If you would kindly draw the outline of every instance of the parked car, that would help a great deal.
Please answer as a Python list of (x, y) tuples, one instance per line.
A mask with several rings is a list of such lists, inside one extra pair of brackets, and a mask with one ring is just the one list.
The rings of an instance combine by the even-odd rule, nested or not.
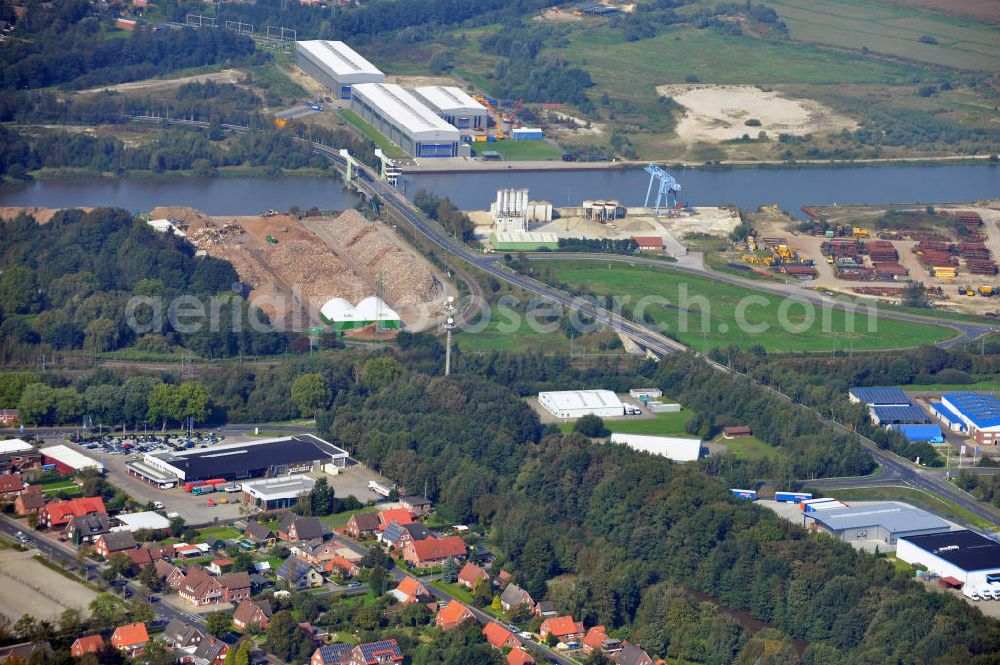
[(210, 507), (212, 507), (216, 506), (216, 502), (211, 498), (210, 497), (207, 501), (207, 505)]
[(16, 536), (17, 540), (23, 544), (28, 543), (30, 539), (21, 531), (17, 531)]

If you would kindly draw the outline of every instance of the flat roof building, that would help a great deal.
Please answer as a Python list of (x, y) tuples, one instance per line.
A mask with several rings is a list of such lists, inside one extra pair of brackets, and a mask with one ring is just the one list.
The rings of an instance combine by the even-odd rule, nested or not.
[(907, 406), (874, 406), (870, 408), (872, 419), (875, 424), (885, 427), (896, 425), (912, 425), (929, 424), (931, 420), (920, 407), (912, 405)]
[(863, 403), (869, 406), (907, 406), (911, 405), (911, 401), (906, 395), (904, 391), (898, 388), (886, 387), (872, 387), (862, 388), (857, 387), (849, 389), (849, 400), (853, 403)]
[(902, 504), (891, 502), (880, 502), (862, 506), (840, 507), (803, 513), (805, 518), (813, 519), (815, 523), (835, 537), (846, 542), (857, 541), (880, 541), (885, 545), (892, 546), (900, 537), (947, 532), (950, 527), (946, 522), (928, 512)]
[(350, 99), (352, 94), (352, 86), (362, 83), (382, 83), (386, 76), (369, 61), (341, 41), (312, 40), (296, 42), (296, 64), (302, 71), (342, 99)]
[(120, 524), (111, 528), (112, 532), (124, 531), (135, 532), (144, 529), (155, 531), (165, 530), (170, 528), (170, 521), (165, 517), (157, 512), (149, 511), (145, 511), (136, 513), (118, 514), (115, 518)]
[(422, 86), (413, 89), (413, 93), (448, 123), (459, 129), (471, 129), (478, 130), (487, 128), (487, 108), (460, 88), (452, 86)]
[(686, 462), (699, 460), (702, 440), (687, 438), (644, 435), (613, 433), (610, 439), (612, 443), (619, 443), (635, 450), (653, 453), (667, 458), (677, 462)]
[(944, 443), (944, 436), (940, 426), (935, 424), (917, 424), (907, 425), (896, 425), (891, 428), (901, 433), (911, 442), (919, 442)]
[(297, 504), (299, 495), (312, 491), (316, 481), (304, 475), (297, 475), (251, 481), (243, 483), (244, 503), (248, 504), (261, 511), (267, 511), (292, 508)]
[(459, 157), (460, 132), (456, 128), (446, 122), (412, 94), (396, 84), (376, 83), (363, 83), (352, 86), (351, 95), (351, 108), (390, 140), (412, 156), (422, 158)]
[(613, 391), (605, 390), (576, 390), (574, 391), (557, 391), (539, 392), (538, 397), (539, 404), (556, 418), (564, 419), (577, 418), (590, 414), (602, 417), (624, 416), (624, 405)]
[(911, 564), (921, 565), (945, 578), (950, 577), (972, 589), (990, 588), (1000, 590), (1000, 543), (968, 530), (958, 530), (945, 533), (913, 536), (901, 536), (896, 551), (897, 558)]
[(1000, 445), (1000, 399), (993, 395), (968, 391), (942, 394), (941, 404), (946, 407), (965, 424), (967, 430), (977, 444), (982, 445)]
[(86, 470), (94, 470), (100, 473), (104, 473), (104, 465), (98, 461), (91, 458), (65, 445), (55, 445), (40, 449), (43, 464), (55, 464), (58, 472), (69, 474)]
[(940, 402), (930, 402), (931, 412), (952, 431), (957, 432), (963, 432), (967, 431), (967, 427), (964, 421), (950, 409)]
[[(233, 480), (280, 476), (317, 470), (321, 465), (330, 464), (341, 467), (345, 466), (348, 458), (347, 452), (311, 434), (300, 434), (291, 436), (244, 443), (230, 444), (179, 452), (145, 453), (141, 462), (160, 473), (172, 475), (180, 481), (196, 481), (219, 478)], [(133, 465), (129, 470), (138, 475), (143, 476), (141, 468)]]

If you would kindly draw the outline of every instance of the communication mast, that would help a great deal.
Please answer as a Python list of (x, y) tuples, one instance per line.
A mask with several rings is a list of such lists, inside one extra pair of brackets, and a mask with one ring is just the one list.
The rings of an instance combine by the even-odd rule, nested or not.
[(455, 328), (453, 315), (455, 311), (454, 300), (454, 296), (448, 296), (445, 307), (448, 317), (445, 324), (446, 334), (446, 348), (445, 371), (445, 376), (450, 376), (451, 355), (452, 332)]

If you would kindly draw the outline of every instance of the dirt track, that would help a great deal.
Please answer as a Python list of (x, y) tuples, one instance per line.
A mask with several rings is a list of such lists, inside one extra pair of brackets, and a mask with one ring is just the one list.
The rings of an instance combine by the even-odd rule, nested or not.
[(81, 584), (73, 582), (35, 560), (33, 551), (23, 552), (5, 549), (0, 552), (0, 612), (15, 621), (24, 614), (31, 614), (38, 619), (55, 620), (65, 609), (73, 607), (87, 613), (87, 605), (98, 595)]
[(168, 79), (147, 79), (108, 86), (104, 86), (80, 91), (80, 94), (98, 92), (109, 90), (124, 92), (163, 90), (173, 89), (187, 83), (214, 81), (218, 83), (236, 83), (245, 75), (238, 69), (227, 69), (218, 72)]

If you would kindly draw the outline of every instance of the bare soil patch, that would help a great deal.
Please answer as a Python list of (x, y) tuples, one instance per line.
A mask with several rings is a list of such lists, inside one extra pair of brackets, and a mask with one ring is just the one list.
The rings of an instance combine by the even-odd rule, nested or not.
[(26, 613), (43, 620), (55, 620), (66, 608), (76, 608), (86, 613), (89, 603), (98, 595), (81, 584), (71, 581), (57, 572), (48, 568), (36, 560), (32, 551), (1, 550), (0, 555), (0, 612), (15, 621)]
[[(43, 224), (48, 223), (55, 214), (61, 210), (61, 208), (21, 207), (0, 207), (0, 220), (9, 221), (17, 217), (20, 213), (25, 213), (34, 217), (39, 224)], [(78, 208), (86, 212), (90, 212), (94, 208)]]
[(452, 86), (464, 89), (464, 85), (450, 77), (444, 76), (393, 75), (386, 75), (386, 83), (393, 83), (408, 88), (424, 86)]
[[(677, 124), (676, 133), (685, 143), (718, 142), (741, 138), (745, 133), (755, 138), (761, 130), (773, 136), (783, 133), (795, 135), (826, 134), (856, 128), (856, 123), (813, 100), (786, 98), (779, 91), (767, 90), (754, 86), (715, 85), (690, 84), (686, 85), (666, 85), (657, 87), (658, 94), (672, 98), (686, 108), (686, 113)], [(759, 121), (759, 125), (749, 126), (744, 123), (752, 119)]]
[(942, 14), (977, 19), (993, 23), (1000, 23), (1000, 4), (995, 0), (889, 0), (894, 4), (913, 8), (922, 9)]
[(219, 83), (230, 83), (234, 84), (240, 81), (244, 75), (242, 71), (235, 69), (227, 69), (217, 72), (194, 75), (170, 79), (147, 79), (108, 86), (104, 86), (80, 91), (80, 93), (91, 93), (112, 90), (120, 92), (129, 92), (142, 91), (146, 92), (168, 90), (176, 88), (188, 83), (213, 81)]

